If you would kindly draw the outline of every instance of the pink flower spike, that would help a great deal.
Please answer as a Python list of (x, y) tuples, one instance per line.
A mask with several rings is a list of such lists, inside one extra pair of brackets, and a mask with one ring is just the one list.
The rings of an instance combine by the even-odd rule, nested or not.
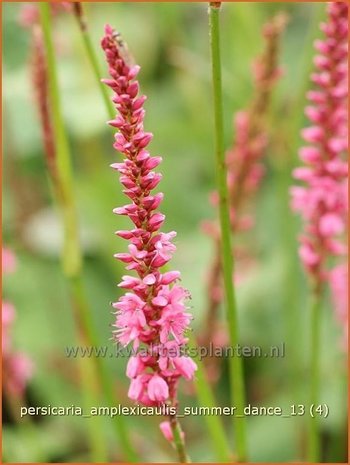
[[(268, 114), (275, 85), (282, 74), (278, 61), (281, 36), (287, 21), (286, 15), (281, 13), (275, 15), (264, 25), (262, 33), (263, 50), (253, 63), (253, 96), (246, 108), (239, 111), (233, 116), (233, 143), (226, 153), (228, 196), (227, 201), (229, 205), (230, 213), (229, 217), (231, 230), (235, 234), (242, 230), (251, 228), (254, 223), (252, 212), (250, 211), (255, 204), (254, 197), (260, 186), (264, 173), (263, 164), (269, 137), (267, 129)], [(207, 221), (203, 226), (204, 231), (212, 237), (215, 250), (208, 275), (207, 304), (207, 315), (206, 319), (208, 328), (205, 332), (205, 345), (213, 340), (217, 325), (217, 321), (222, 294), (219, 289), (223, 285), (220, 254), (221, 246), (221, 233), (215, 221), (210, 226)], [(210, 198), (211, 204), (218, 206), (219, 195), (215, 193)], [(213, 359), (212, 364), (218, 366)], [(237, 252), (232, 250), (233, 255)]]
[[(118, 129), (113, 147), (123, 155), (123, 161), (111, 165), (119, 174), (124, 194), (130, 199), (131, 203), (113, 209), (115, 214), (127, 217), (133, 224), (131, 228), (117, 231), (116, 235), (129, 241), (128, 252), (116, 253), (114, 256), (126, 265), (126, 270), (134, 270), (135, 276), (124, 275), (118, 286), (128, 291), (111, 305), (115, 308), (114, 337), (123, 347), (132, 344), (135, 352), (127, 364), (126, 375), (131, 379), (128, 397), (144, 405), (155, 405), (166, 400), (176, 405), (177, 399), (177, 388), (179, 377), (189, 378), (194, 365), (188, 360), (178, 362), (179, 368), (163, 359), (160, 353), (152, 349), (161, 342), (174, 344), (177, 349), (186, 341), (184, 335), (192, 316), (185, 312), (184, 300), (188, 297), (188, 293), (173, 283), (181, 277), (179, 271), (169, 271), (161, 274), (161, 267), (170, 261), (176, 248), (172, 241), (176, 235), (176, 232), (165, 233), (160, 231), (166, 217), (158, 210), (163, 200), (163, 194), (153, 192), (160, 182), (162, 177), (161, 173), (153, 171), (162, 161), (161, 157), (152, 157), (147, 148), (153, 137), (152, 133), (145, 131), (144, 126), (145, 111), (143, 107), (147, 97), (139, 95), (139, 83), (135, 78), (141, 68), (132, 65), (120, 40), (111, 27), (107, 25), (101, 43), (108, 64), (110, 78), (102, 81), (111, 88), (114, 94), (112, 100), (115, 105), (117, 116), (108, 124)], [(141, 354), (141, 349), (149, 351), (150, 355)]]
[(307, 272), (311, 277), (314, 289), (320, 291), (325, 282), (329, 281), (329, 264), (342, 260), (347, 253), (345, 227), (347, 223), (348, 207), (346, 195), (348, 170), (345, 157), (348, 148), (347, 129), (348, 114), (347, 105), (347, 60), (348, 4), (339, 2), (330, 2), (328, 6), (328, 19), (320, 28), (324, 33), (324, 38), (315, 42), (315, 47), (318, 52), (314, 60), (316, 70), (311, 76), (316, 88), (307, 93), (307, 98), (311, 104), (307, 106), (305, 113), (313, 125), (302, 130), (302, 134), (307, 144), (299, 151), (300, 159), (308, 166), (301, 166), (294, 171), (294, 177), (303, 182), (303, 186), (296, 186), (291, 189), (292, 208), (301, 215), (304, 222), (304, 233), (300, 239), (299, 255)]
[[(30, 358), (24, 353), (15, 351), (13, 347), (13, 343), (11, 331), (15, 316), (15, 308), (10, 302), (2, 301), (2, 355), (3, 383), (9, 393), (15, 397), (23, 395), (28, 382), (33, 375), (34, 370), (34, 366)], [(3, 273), (10, 273), (14, 271), (16, 266), (16, 259), (13, 253), (8, 248), (2, 248), (2, 261)]]

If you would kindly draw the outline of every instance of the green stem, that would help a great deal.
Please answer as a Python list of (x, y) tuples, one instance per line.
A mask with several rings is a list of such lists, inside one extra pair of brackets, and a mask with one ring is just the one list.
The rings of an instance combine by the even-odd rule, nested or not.
[(3, 385), (3, 392), (5, 403), (8, 409), (10, 415), (14, 423), (19, 424), (27, 423), (31, 423), (32, 421), (30, 416), (25, 416), (21, 417), (20, 413), (21, 407), (26, 407), (27, 405), (25, 397), (22, 393), (18, 394), (14, 394), (8, 387), (5, 382)]
[[(82, 253), (80, 245), (77, 215), (74, 199), (70, 153), (62, 116), (59, 89), (54, 50), (51, 34), (51, 21), (49, 4), (43, 1), (40, 5), (40, 11), (47, 61), (49, 84), (49, 93), (55, 142), (57, 171), (58, 177), (57, 188), (55, 194), (57, 202), (62, 212), (64, 227), (64, 245), (62, 253), (62, 263), (64, 273), (69, 283), (75, 318), (79, 335), (79, 341), (84, 340), (86, 345), (97, 346), (99, 340), (91, 320), (91, 313), (82, 282)], [(89, 361), (92, 372), (95, 380), (100, 380), (105, 396), (110, 406), (115, 405), (115, 399), (112, 386), (112, 381), (102, 361), (97, 358)], [(137, 459), (130, 442), (121, 416), (117, 421), (113, 421), (113, 425), (119, 438), (125, 457), (131, 462), (136, 462)], [(103, 431), (97, 423), (93, 422), (94, 428), (91, 432), (95, 437), (91, 440), (91, 444), (96, 444), (95, 440), (97, 436), (101, 444), (104, 444)], [(83, 383), (83, 388), (86, 389), (85, 398), (91, 398), (96, 395), (90, 383)], [(85, 380), (91, 375), (84, 373)], [(98, 461), (103, 462), (103, 456)]]
[[(217, 170), (217, 181), (219, 196), (219, 209), (221, 232), (221, 253), (228, 323), (231, 346), (236, 346), (238, 342), (238, 323), (233, 280), (234, 264), (232, 253), (230, 219), (228, 198), (227, 171), (225, 162), (224, 141), (222, 95), (219, 22), (219, 16), (220, 2), (212, 2), (209, 6), (209, 21), (211, 52), (214, 106), (215, 128), (215, 146)], [(229, 361), (230, 367), (231, 402), (237, 407), (237, 413), (242, 416), (245, 403), (245, 397), (242, 361), (240, 357), (231, 357)], [(235, 433), (238, 461), (246, 461), (247, 457), (246, 430), (245, 419), (243, 415), (241, 418), (233, 418)]]
[[(319, 401), (320, 377), (320, 336), (321, 314), (321, 293), (318, 291), (314, 291), (312, 295), (311, 310), (310, 340), (311, 344), (310, 363), (310, 402), (309, 406), (313, 405), (318, 405)], [(309, 415), (308, 445), (307, 458), (308, 462), (312, 463), (316, 463), (320, 461), (320, 448), (319, 425), (319, 420), (316, 415), (313, 417)]]
[(170, 418), (170, 422), (173, 434), (174, 440), (174, 444), (178, 454), (179, 459), (179, 463), (191, 463), (191, 460), (188, 455), (186, 451), (184, 440), (183, 440), (181, 427), (178, 420), (177, 420), (176, 416), (174, 416)]
[[(86, 345), (93, 347), (98, 347), (98, 338), (96, 334), (90, 318), (89, 304), (86, 297), (86, 293), (80, 276), (75, 278), (70, 279), (71, 290), (75, 304), (79, 307), (76, 312), (79, 316), (78, 326), (82, 331), (87, 339)], [(115, 394), (113, 390), (112, 383), (107, 369), (104, 363), (100, 358), (97, 357), (92, 360), (94, 360), (98, 378), (102, 387), (105, 399), (109, 407), (113, 407), (116, 403)], [(121, 416), (113, 420), (113, 427), (117, 436), (119, 437), (120, 443), (124, 453), (129, 462), (137, 462), (138, 458), (131, 444), (125, 424)]]
[(55, 55), (51, 33), (51, 25), (50, 8), (48, 2), (42, 2), (40, 6), (43, 34), (45, 44), (49, 81), (49, 95), (51, 102), (51, 112), (56, 150), (56, 162), (60, 188), (59, 197), (62, 210), (64, 225), (64, 248), (62, 257), (64, 273), (68, 276), (75, 276), (80, 272), (82, 263), (80, 251), (77, 222), (77, 218), (72, 187), (72, 173), (68, 142), (66, 136), (62, 115), (58, 80), (56, 66)]
[[(211, 441), (217, 457), (218, 462), (223, 463), (231, 462), (233, 458), (231, 452), (226, 436), (222, 420), (219, 416), (213, 415), (206, 415), (204, 418), (209, 433), (209, 437)], [(216, 401), (205, 372), (205, 368), (203, 363), (199, 358), (198, 351), (194, 337), (190, 334), (189, 341), (189, 346), (191, 353), (191, 355), (194, 354), (194, 358), (197, 364), (197, 368), (195, 380), (195, 386), (200, 406), (212, 408), (218, 406)]]
[[(94, 367), (90, 360), (82, 357), (78, 361), (80, 373), (80, 384), (86, 387), (82, 391), (82, 402), (87, 411), (92, 407), (96, 405), (96, 400), (99, 399), (99, 388)], [(86, 419), (89, 436), (89, 446), (91, 450), (91, 457), (93, 462), (96, 463), (108, 460), (107, 452), (105, 442), (101, 434), (96, 434), (97, 430), (103, 430), (103, 418), (98, 416)], [(87, 345), (87, 341), (83, 334), (80, 335), (82, 336), (78, 338), (79, 344), (83, 347)]]
[(76, 2), (75, 5), (79, 4), (79, 8), (75, 7), (76, 10), (75, 13), (82, 36), (83, 42), (89, 61), (97, 82), (103, 100), (106, 108), (107, 113), (109, 118), (114, 119), (115, 117), (115, 110), (109, 96), (107, 88), (101, 81), (102, 76), (97, 56), (90, 37), (88, 28), (86, 18), (83, 11), (83, 6), (82, 2)]

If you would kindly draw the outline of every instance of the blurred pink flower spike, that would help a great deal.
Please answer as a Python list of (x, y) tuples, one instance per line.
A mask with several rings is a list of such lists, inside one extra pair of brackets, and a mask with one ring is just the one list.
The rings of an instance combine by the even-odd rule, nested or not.
[[(2, 345), (3, 373), (4, 387), (7, 392), (12, 395), (22, 396), (28, 382), (33, 375), (34, 367), (33, 363), (27, 355), (23, 353), (15, 351), (12, 346), (12, 340), (11, 329), (15, 319), (15, 308), (10, 302), (2, 301)], [(15, 256), (11, 250), (7, 248), (2, 248), (2, 269), (4, 274), (13, 273), (16, 267), (16, 260)]]
[[(348, 69), (348, 4), (339, 2), (328, 3), (328, 21), (320, 25), (325, 38), (315, 42), (315, 47), (318, 52), (314, 60), (316, 71), (311, 78), (317, 88), (309, 92), (307, 96), (310, 104), (306, 109), (306, 114), (312, 125), (301, 132), (306, 144), (299, 152), (301, 160), (305, 165), (294, 170), (294, 178), (303, 182), (303, 186), (296, 186), (291, 189), (293, 209), (301, 214), (304, 221), (304, 231), (300, 238), (299, 254), (305, 268), (313, 280), (315, 290), (320, 289), (323, 282), (329, 282), (333, 295), (334, 306), (339, 319), (347, 326), (345, 306), (347, 288), (345, 284), (347, 255), (346, 238), (346, 230), (348, 214), (347, 189), (348, 181), (347, 151), (348, 147), (347, 129), (348, 119), (347, 101)], [(330, 270), (329, 258), (335, 263), (335, 268)]]
[(347, 18), (347, 4), (333, 2), (328, 5), (328, 22), (322, 25), (326, 38), (322, 41), (316, 41), (315, 47), (321, 54), (315, 57), (316, 72), (311, 76), (318, 89), (307, 93), (311, 105), (306, 108), (306, 113), (313, 125), (303, 130), (302, 135), (307, 145), (300, 150), (300, 158), (307, 165), (294, 170), (294, 178), (306, 184), (302, 187), (292, 187), (292, 207), (301, 214), (305, 222), (304, 234), (300, 238), (301, 245), (299, 251), (301, 259), (306, 269), (319, 282), (327, 278), (326, 262), (328, 257), (346, 254), (346, 249), (339, 239), (346, 229), (347, 213), (348, 208), (346, 196), (347, 186), (347, 163), (345, 159), (347, 147), (347, 35), (348, 31)]

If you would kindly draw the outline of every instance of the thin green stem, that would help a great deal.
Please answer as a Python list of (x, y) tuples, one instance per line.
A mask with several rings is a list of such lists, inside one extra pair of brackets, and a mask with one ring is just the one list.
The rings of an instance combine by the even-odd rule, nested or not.
[[(83, 386), (88, 386), (88, 388), (84, 388), (81, 393), (82, 397), (82, 403), (87, 410), (96, 405), (96, 400), (100, 398), (98, 382), (95, 375), (95, 370), (93, 365), (90, 360), (83, 357), (80, 357), (78, 362), (80, 373), (80, 381)], [(103, 431), (103, 417), (95, 416), (97, 417), (86, 418), (88, 433), (89, 431), (89, 446), (91, 450), (91, 458), (94, 463), (102, 462), (107, 462), (108, 458), (106, 445), (101, 433), (96, 435), (97, 430)], [(79, 343), (82, 347), (86, 346), (87, 342), (86, 338), (82, 335), (78, 339)]]
[(170, 418), (170, 422), (173, 434), (174, 440), (173, 442), (178, 454), (179, 459), (179, 463), (191, 463), (191, 460), (186, 451), (185, 444), (183, 439), (181, 427), (178, 420), (177, 420), (176, 416), (174, 416)]
[(21, 407), (26, 407), (27, 404), (24, 396), (22, 393), (14, 394), (8, 387), (4, 381), (3, 386), (3, 391), (5, 403), (11, 417), (14, 423), (18, 424), (25, 423), (32, 423), (31, 417), (27, 416), (21, 417)]
[(109, 97), (107, 88), (101, 81), (102, 76), (97, 56), (90, 37), (87, 21), (83, 10), (83, 6), (82, 2), (77, 2), (74, 4), (75, 14), (82, 36), (83, 42), (89, 61), (97, 82), (103, 100), (106, 108), (107, 113), (109, 118), (114, 119), (115, 117), (115, 110), (111, 101)]
[[(321, 294), (318, 290), (312, 293), (311, 301), (310, 342), (311, 343), (310, 356), (310, 401), (309, 406), (313, 405), (318, 405), (320, 398), (320, 346), (321, 307)], [(313, 417), (309, 414), (307, 460), (311, 463), (316, 463), (320, 461), (320, 448), (319, 425), (319, 420), (316, 415)]]
[[(76, 312), (79, 316), (78, 326), (82, 331), (87, 339), (86, 345), (93, 347), (98, 347), (98, 339), (95, 333), (94, 327), (91, 323), (89, 304), (86, 297), (86, 293), (80, 276), (75, 278), (70, 279), (71, 290), (75, 304), (79, 307), (78, 311)], [(105, 399), (109, 407), (115, 406), (116, 400), (108, 370), (102, 360), (98, 358), (94, 358), (97, 375), (102, 387)], [(138, 462), (138, 458), (131, 444), (125, 424), (121, 416), (113, 420), (113, 426), (117, 436), (119, 437), (120, 443), (125, 455), (129, 462)]]
[(48, 2), (42, 2), (40, 6), (43, 34), (45, 44), (47, 64), (49, 80), (49, 94), (51, 102), (51, 111), (56, 150), (56, 163), (59, 180), (60, 190), (60, 205), (62, 209), (64, 226), (64, 248), (62, 256), (64, 273), (68, 276), (75, 276), (81, 271), (81, 257), (80, 252), (76, 212), (72, 187), (72, 173), (68, 142), (66, 136), (63, 120), (61, 113), (61, 106), (58, 79), (57, 74), (55, 56), (51, 34), (51, 20), (49, 6)]
[[(91, 313), (82, 280), (82, 253), (79, 238), (78, 221), (74, 198), (70, 151), (62, 117), (60, 97), (54, 50), (51, 32), (51, 21), (49, 4), (43, 1), (40, 5), (40, 11), (47, 62), (49, 85), (49, 94), (55, 142), (57, 174), (58, 179), (56, 186), (55, 196), (62, 213), (65, 234), (62, 255), (63, 270), (69, 284), (71, 296), (79, 338), (79, 342), (83, 340), (88, 345), (97, 347), (99, 339), (91, 320)], [(96, 381), (100, 381), (107, 401), (110, 406), (115, 405), (115, 398), (112, 386), (112, 381), (104, 364), (99, 358), (89, 360), (89, 369)], [(137, 457), (134, 452), (127, 434), (123, 420), (120, 416), (117, 421), (112, 422), (120, 441), (120, 446), (129, 462), (137, 462)], [(91, 439), (91, 444), (96, 444), (96, 436), (102, 445), (104, 442), (103, 431), (97, 423), (91, 422), (95, 427), (92, 431), (95, 437)], [(96, 397), (96, 393), (90, 383), (82, 383), (83, 388), (86, 389), (85, 398), (91, 398)], [(84, 378), (93, 377), (84, 371)], [(106, 461), (101, 455), (99, 461)]]
[[(218, 462), (223, 463), (231, 462), (233, 458), (226, 436), (222, 420), (219, 416), (213, 415), (206, 415), (204, 418), (209, 433), (209, 437), (212, 443), (213, 448), (215, 451)], [(195, 380), (195, 386), (199, 404), (204, 407), (212, 408), (218, 406), (216, 401), (205, 372), (205, 368), (203, 363), (200, 359), (198, 353), (197, 344), (192, 335), (189, 336), (189, 344), (190, 352), (194, 354), (194, 358), (197, 364), (197, 368)]]
[[(215, 143), (217, 178), (217, 184), (219, 195), (219, 211), (221, 231), (221, 254), (227, 311), (228, 326), (231, 345), (235, 347), (238, 343), (238, 324), (234, 285), (233, 282), (234, 262), (232, 254), (231, 234), (227, 180), (227, 171), (225, 161), (223, 121), (222, 90), (220, 47), (219, 18), (220, 2), (212, 2), (209, 6), (209, 22), (212, 68), (215, 130)], [(244, 416), (237, 418), (233, 417), (238, 461), (247, 461), (246, 427), (244, 415), (245, 397), (242, 361), (240, 357), (231, 357), (229, 361), (230, 367), (231, 402), (237, 407), (237, 413)]]

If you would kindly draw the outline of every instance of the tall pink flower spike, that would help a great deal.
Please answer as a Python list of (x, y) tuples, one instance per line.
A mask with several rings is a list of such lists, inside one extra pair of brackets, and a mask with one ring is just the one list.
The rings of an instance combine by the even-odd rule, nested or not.
[[(29, 28), (36, 25), (40, 22), (40, 15), (38, 6), (33, 3), (26, 3), (22, 5), (19, 14), (18, 20), (19, 24), (23, 27), (27, 27)], [(56, 15), (63, 11), (71, 11), (73, 6), (73, 2), (54, 2), (56, 3), (50, 2), (51, 11), (52, 15)]]
[(136, 77), (141, 67), (131, 65), (131, 60), (125, 45), (118, 34), (107, 24), (101, 44), (109, 66), (110, 79), (103, 80), (115, 93), (113, 98), (118, 114), (109, 124), (119, 130), (115, 137), (114, 148), (124, 156), (124, 161), (111, 166), (120, 173), (120, 181), (124, 188), (123, 192), (132, 202), (114, 210), (115, 214), (128, 216), (133, 224), (133, 229), (117, 231), (117, 235), (129, 241), (128, 253), (116, 253), (115, 257), (126, 264), (126, 270), (135, 270), (136, 276), (124, 275), (119, 286), (127, 291), (113, 306), (116, 310), (115, 339), (124, 346), (132, 344), (136, 352), (129, 360), (126, 373), (131, 380), (128, 394), (130, 398), (145, 405), (158, 405), (166, 402), (172, 405), (177, 405), (177, 386), (180, 378), (192, 379), (197, 366), (192, 359), (182, 354), (182, 348), (186, 343), (185, 333), (188, 328), (192, 318), (184, 302), (189, 293), (176, 283), (180, 278), (180, 273), (176, 271), (161, 272), (162, 267), (170, 261), (176, 248), (172, 241), (176, 235), (174, 231), (167, 233), (159, 231), (166, 217), (157, 210), (163, 199), (163, 193), (152, 193), (161, 180), (161, 174), (153, 171), (161, 162), (161, 157), (152, 157), (146, 148), (154, 136), (143, 128), (145, 96), (139, 96), (139, 84)]
[[(27, 355), (21, 352), (14, 351), (12, 346), (11, 327), (15, 318), (15, 310), (12, 304), (6, 301), (2, 301), (2, 344), (3, 366), (3, 380), (5, 392), (11, 395), (22, 395), (29, 380), (32, 376), (33, 370), (33, 364)], [(9, 274), (14, 272), (16, 267), (16, 260), (14, 255), (10, 249), (2, 248), (2, 268), (3, 274)]]
[[(309, 92), (307, 96), (310, 103), (306, 108), (306, 114), (313, 125), (303, 130), (302, 135), (307, 145), (301, 148), (299, 155), (306, 166), (297, 168), (294, 172), (295, 179), (303, 181), (305, 185), (292, 187), (292, 208), (301, 214), (304, 221), (304, 232), (300, 238), (299, 254), (305, 268), (312, 278), (316, 293), (320, 288), (323, 282), (328, 281), (336, 294), (333, 299), (337, 314), (344, 320), (344, 304), (347, 300), (346, 270), (347, 250), (345, 243), (348, 208), (347, 199), (347, 177), (348, 173), (346, 158), (348, 146), (347, 131), (348, 114), (347, 109), (347, 88), (348, 76), (347, 67), (348, 47), (347, 43), (348, 33), (348, 7), (346, 3), (331, 2), (328, 6), (328, 21), (320, 25), (325, 37), (315, 42), (315, 47), (318, 52), (314, 60), (316, 71), (311, 77), (317, 88)], [(330, 258), (338, 264), (330, 271)]]

